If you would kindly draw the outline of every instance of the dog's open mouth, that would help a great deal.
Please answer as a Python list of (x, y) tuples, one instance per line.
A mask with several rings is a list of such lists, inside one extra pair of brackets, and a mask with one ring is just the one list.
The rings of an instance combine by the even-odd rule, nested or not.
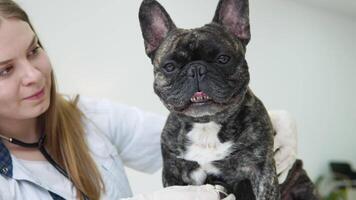
[(200, 92), (196, 92), (191, 98), (190, 101), (193, 103), (205, 103), (211, 100), (211, 97), (210, 97), (206, 94), (204, 92), (198, 91)]

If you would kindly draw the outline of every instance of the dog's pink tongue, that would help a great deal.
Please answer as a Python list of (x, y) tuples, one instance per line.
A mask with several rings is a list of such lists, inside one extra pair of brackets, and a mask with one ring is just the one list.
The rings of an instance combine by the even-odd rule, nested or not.
[(199, 97), (208, 96), (203, 92), (197, 92), (192, 96), (195, 97)]

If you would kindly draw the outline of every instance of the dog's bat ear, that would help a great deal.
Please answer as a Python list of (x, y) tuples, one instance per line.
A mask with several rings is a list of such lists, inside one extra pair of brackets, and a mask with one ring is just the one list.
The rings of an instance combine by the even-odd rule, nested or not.
[(249, 41), (251, 36), (250, 32), (249, 15), (249, 5), (248, 0), (220, 0), (216, 11), (214, 16), (213, 21), (222, 25), (231, 33), (235, 36), (239, 38), (245, 47)]
[(144, 40), (146, 52), (149, 57), (151, 57), (171, 30), (177, 28), (166, 11), (157, 1), (153, 0), (144, 0), (140, 6), (139, 15), (139, 19), (142, 33)]

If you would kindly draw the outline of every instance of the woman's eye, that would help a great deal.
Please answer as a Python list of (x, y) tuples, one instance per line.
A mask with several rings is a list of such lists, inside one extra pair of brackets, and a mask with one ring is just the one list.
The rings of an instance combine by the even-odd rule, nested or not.
[(0, 69), (0, 77), (4, 77), (8, 76), (11, 72), (13, 68), (11, 65), (10, 67), (6, 67), (2, 69)]
[(38, 51), (42, 48), (38, 45), (30, 51), (28, 55), (29, 57), (34, 56), (35, 56), (40, 52)]
[(217, 61), (218, 63), (223, 64), (227, 64), (230, 60), (231, 59), (230, 56), (224, 55), (220, 55), (219, 57), (218, 55)]
[(173, 63), (168, 63), (164, 65), (163, 69), (167, 72), (169, 73), (174, 71), (176, 67), (175, 66)]

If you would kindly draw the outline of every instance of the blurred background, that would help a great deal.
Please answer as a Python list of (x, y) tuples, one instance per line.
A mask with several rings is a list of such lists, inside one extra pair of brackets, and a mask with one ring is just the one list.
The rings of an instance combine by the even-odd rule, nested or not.
[[(299, 157), (304, 160), (305, 168), (312, 179), (320, 184), (322, 193), (331, 198), (330, 193), (340, 191), (353, 191), (346, 189), (354, 183), (348, 175), (341, 177), (342, 187), (335, 177), (335, 166), (331, 167), (330, 162), (345, 162), (347, 166), (336, 164), (336, 172), (353, 170), (352, 166), (356, 166), (356, 13), (356, 1), (352, 0), (250, 0), (250, 14), (252, 38), (247, 48), (247, 55), (251, 76), (250, 87), (263, 102), (268, 109), (287, 109), (297, 121), (299, 146)], [(55, 1), (41, 0), (16, 0), (24, 8), (30, 16), (41, 40), (49, 54), (59, 83), (60, 92), (67, 94), (77, 94), (100, 98), (104, 98), (138, 107), (145, 110), (163, 114), (168, 113), (152, 90), (153, 76), (152, 67), (145, 53), (138, 18), (139, 0), (60, 0)], [(194, 28), (211, 22), (218, 0), (160, 0), (179, 28)], [(127, 169), (131, 185), (134, 193), (142, 193), (161, 188), (161, 172), (150, 175)], [(323, 185), (332, 186), (331, 182), (337, 186), (327, 189)]]

